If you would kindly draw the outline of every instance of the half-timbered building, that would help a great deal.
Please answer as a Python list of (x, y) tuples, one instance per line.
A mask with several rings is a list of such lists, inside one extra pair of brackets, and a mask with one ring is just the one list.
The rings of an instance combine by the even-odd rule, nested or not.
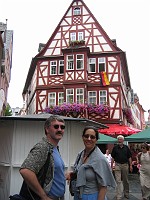
[(23, 97), (26, 104), (26, 114), (35, 114), (44, 112), (46, 107), (64, 104), (64, 102), (69, 103), (77, 103), (103, 105), (109, 105), (109, 112), (98, 115), (94, 113), (90, 114), (87, 112), (83, 113), (78, 117), (84, 117), (104, 123), (108, 124), (112, 123), (118, 123), (122, 122), (126, 124), (129, 122), (126, 117), (124, 110), (132, 106), (133, 101), (132, 96), (133, 98), (130, 81), (126, 56), (125, 52), (118, 47), (115, 39), (110, 39), (105, 31), (94, 16), (83, 0), (73, 0), (66, 12), (46, 44), (39, 44), (39, 52), (32, 60), (23, 91)]

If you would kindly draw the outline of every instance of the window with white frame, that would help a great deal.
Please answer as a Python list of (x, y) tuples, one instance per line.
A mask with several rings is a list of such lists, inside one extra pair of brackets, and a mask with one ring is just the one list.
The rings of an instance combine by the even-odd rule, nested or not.
[(82, 32), (78, 32), (78, 39), (79, 41), (84, 40), (84, 33)]
[(72, 55), (68, 55), (67, 58), (67, 70), (73, 70), (74, 69), (74, 65), (73, 62), (74, 56)]
[(76, 67), (79, 71), (79, 69), (83, 69), (84, 67), (84, 55), (80, 54), (79, 54), (77, 55), (76, 56), (76, 60), (77, 66)]
[(96, 102), (97, 98), (96, 91), (89, 91), (88, 94), (88, 103), (91, 104), (96, 104), (97, 100)]
[(107, 102), (107, 91), (105, 90), (100, 90), (99, 93), (99, 104), (106, 104)]
[(70, 41), (74, 41), (78, 40), (79, 41), (84, 40), (84, 32), (80, 32), (76, 33), (77, 32), (71, 32), (70, 35)]
[(96, 59), (94, 58), (90, 58), (89, 61), (89, 72), (93, 73), (96, 72)]
[(74, 101), (74, 89), (66, 89), (66, 102), (69, 103), (73, 103)]
[(72, 14), (76, 15), (80, 15), (81, 13), (81, 8), (77, 7), (75, 8), (74, 9), (74, 13)]
[(58, 95), (58, 105), (62, 105), (64, 102), (64, 92), (59, 92)]
[(106, 61), (105, 57), (100, 57), (102, 58), (98, 58), (99, 73), (100, 72), (105, 71), (106, 67)]
[(76, 41), (76, 32), (71, 32), (70, 35), (70, 40), (72, 41)]
[(54, 92), (52, 92), (48, 94), (48, 98), (49, 106), (55, 106), (56, 104), (56, 93)]
[(59, 71), (58, 72), (59, 74), (63, 74), (64, 72), (64, 60), (60, 60), (59, 63)]
[(82, 88), (77, 88), (76, 91), (76, 102), (79, 103), (84, 103), (84, 89)]
[(55, 61), (51, 61), (50, 64), (50, 75), (56, 75), (57, 70), (56, 72), (57, 65), (57, 62)]

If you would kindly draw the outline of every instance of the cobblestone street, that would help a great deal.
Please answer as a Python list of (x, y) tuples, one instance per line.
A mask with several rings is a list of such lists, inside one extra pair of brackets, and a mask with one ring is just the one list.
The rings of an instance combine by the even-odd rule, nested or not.
[[(139, 178), (139, 174), (129, 174), (129, 189), (130, 187), (129, 194), (129, 199), (132, 200), (141, 200), (142, 198), (141, 194), (141, 190)], [(107, 194), (107, 196), (108, 200), (115, 200), (116, 198), (115, 190), (111, 188), (109, 188)], [(122, 198), (122, 200), (127, 200), (126, 198)]]

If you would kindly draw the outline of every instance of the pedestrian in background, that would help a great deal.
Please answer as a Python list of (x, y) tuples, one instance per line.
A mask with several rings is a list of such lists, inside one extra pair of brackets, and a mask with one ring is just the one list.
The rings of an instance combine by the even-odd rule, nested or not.
[[(52, 115), (46, 121), (44, 126), (45, 134), (46, 136), (38, 143), (32, 148), (27, 157), (23, 163), (21, 167), (20, 172), (24, 180), (24, 182), (29, 190), (29, 194), (22, 187), (20, 194), (22, 196), (26, 199), (29, 200), (37, 199), (44, 200), (62, 200), (64, 199), (65, 187), (65, 181), (66, 183), (64, 171), (65, 169), (64, 163), (61, 157), (57, 147), (59, 142), (62, 138), (64, 134), (65, 125), (64, 121), (60, 116)], [(48, 154), (50, 155), (48, 163), (49, 163), (44, 182), (43, 187), (41, 186), (40, 181), (37, 176), (46, 162), (47, 157), (48, 159)], [(43, 171), (40, 175), (41, 178), (43, 175)], [(31, 197), (33, 196), (34, 198)]]
[(118, 144), (113, 147), (111, 155), (112, 157), (112, 161), (111, 166), (113, 170), (113, 164), (115, 160), (115, 167), (114, 174), (115, 172), (115, 177), (117, 184), (116, 192), (117, 200), (123, 199), (122, 198), (123, 192), (125, 198), (129, 199), (129, 182), (128, 177), (129, 169), (132, 173), (132, 161), (131, 156), (132, 158), (131, 152), (128, 146), (124, 144), (124, 136), (120, 135), (116, 138), (118, 139)]
[(147, 200), (149, 196), (149, 200), (150, 198), (150, 154), (149, 147), (147, 143), (143, 143), (141, 146), (141, 152), (139, 152), (137, 157), (138, 159), (138, 161), (137, 161), (140, 165), (139, 171), (140, 175), (140, 180), (142, 195), (143, 200)]
[[(82, 139), (85, 146), (84, 150), (79, 153), (76, 160), (74, 167), (74, 172), (78, 173), (77, 174), (76, 189), (74, 197), (74, 200), (80, 200), (78, 199), (87, 200), (102, 200), (106, 199), (107, 186), (110, 186), (114, 188), (116, 187), (116, 183), (114, 178), (110, 167), (104, 155), (101, 151), (96, 145), (96, 143), (99, 137), (98, 136), (99, 134), (97, 128), (96, 128), (92, 126), (88, 126), (83, 130)], [(69, 180), (70, 180), (70, 176), (72, 172), (69, 172), (67, 178)]]
[(104, 155), (106, 158), (110, 166), (111, 166), (111, 163), (112, 157), (109, 151), (109, 149), (106, 149), (106, 153)]

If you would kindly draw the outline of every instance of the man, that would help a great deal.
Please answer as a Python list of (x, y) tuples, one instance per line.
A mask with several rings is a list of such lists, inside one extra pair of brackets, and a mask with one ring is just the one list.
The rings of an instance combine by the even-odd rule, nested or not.
[(123, 144), (124, 142), (124, 136), (120, 135), (116, 138), (118, 139), (118, 144), (115, 146), (114, 147), (111, 154), (112, 157), (111, 166), (113, 170), (113, 163), (115, 160), (115, 171), (114, 171), (117, 184), (116, 192), (117, 194), (117, 200), (118, 200), (122, 199), (122, 195), (123, 191), (122, 184), (123, 182), (124, 192), (124, 197), (128, 199), (129, 199), (129, 183), (128, 178), (129, 168), (130, 166), (130, 170), (132, 173), (132, 165), (131, 152), (128, 146)]
[[(20, 171), (20, 173), (22, 176), (29, 189), (29, 196), (26, 196), (27, 191), (26, 193), (22, 188), (19, 194), (29, 200), (31, 199), (35, 199), (35, 198), (36, 197), (32, 198), (33, 194), (37, 195), (36, 199), (44, 200), (62, 200), (64, 199), (65, 187), (65, 176), (64, 172), (65, 168), (64, 163), (59, 153), (57, 146), (59, 142), (62, 138), (64, 134), (65, 125), (64, 121), (61, 117), (56, 115), (51, 115), (46, 121), (44, 127), (46, 136), (42, 138), (42, 140), (33, 147), (25, 160), (22, 165)], [(42, 168), (46, 162), (48, 155), (49, 151), (50, 152), (49, 163), (48, 169), (47, 169), (43, 187), (41, 185), (39, 180), (37, 176)], [(43, 173), (41, 177), (44, 176)]]

